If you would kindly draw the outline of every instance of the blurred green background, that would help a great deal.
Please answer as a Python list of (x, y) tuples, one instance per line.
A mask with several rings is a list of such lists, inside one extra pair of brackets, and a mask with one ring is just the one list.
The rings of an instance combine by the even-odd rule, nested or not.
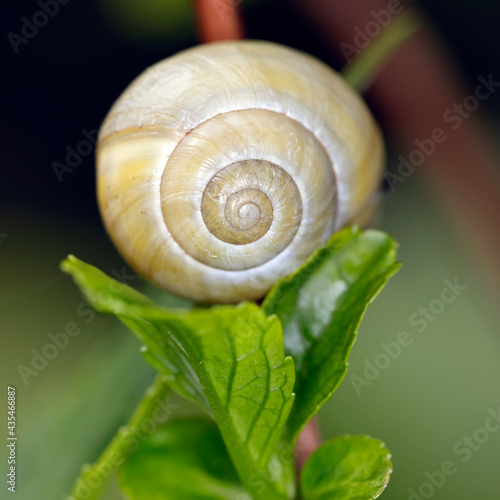
[[(3, 157), (0, 208), (0, 318), (2, 347), (1, 380), (17, 388), (18, 476), (17, 499), (64, 499), (83, 462), (93, 460), (132, 411), (154, 374), (138, 352), (139, 344), (115, 319), (92, 315), (71, 280), (57, 269), (61, 259), (70, 252), (108, 272), (122, 273), (125, 265), (112, 246), (101, 225), (95, 204), (93, 159), (91, 154), (59, 183), (50, 163), (64, 160), (66, 145), (74, 146), (83, 138), (82, 131), (97, 128), (109, 107), (126, 85), (149, 64), (197, 43), (190, 3), (179, 0), (118, 0), (72, 1), (16, 54), (5, 39), (4, 120), (1, 137)], [(447, 460), (455, 461), (458, 471), (431, 495), (437, 500), (500, 499), (500, 432), (490, 434), (465, 464), (453, 450), (456, 443), (483, 427), (490, 409), (500, 412), (500, 340), (496, 289), (486, 279), (439, 207), (433, 202), (419, 172), (384, 198), (377, 227), (387, 230), (399, 241), (402, 269), (369, 308), (350, 358), (349, 372), (337, 393), (321, 412), (320, 421), (324, 439), (345, 433), (371, 435), (384, 441), (393, 453), (394, 474), (382, 499), (399, 500), (409, 498), (409, 488), (417, 489)], [(491, 1), (419, 2), (450, 48), (466, 82), (500, 69), (496, 28), (500, 7)], [(288, 1), (244, 0), (242, 7), (249, 36), (288, 44), (317, 55), (338, 69), (341, 65)], [(420, 333), (409, 321), (410, 316), (440, 296), (444, 280), (456, 280), (468, 288)], [(34, 350), (40, 352), (70, 321), (82, 329), (59, 353), (24, 384), (18, 366), (31, 366)], [(352, 375), (363, 377), (366, 368), (401, 331), (407, 331), (414, 341), (369, 383), (356, 391)], [(30, 16), (39, 9), (36, 3), (24, 1), (11, 5), (2, 20), (2, 33), (20, 30), (22, 16)], [(487, 101), (481, 111), (492, 135), (499, 131), (499, 96)], [(394, 169), (399, 151), (388, 136), (388, 167)], [(121, 498), (112, 489), (107, 498)], [(6, 393), (0, 406), (5, 416)], [(132, 286), (145, 286), (134, 278)]]

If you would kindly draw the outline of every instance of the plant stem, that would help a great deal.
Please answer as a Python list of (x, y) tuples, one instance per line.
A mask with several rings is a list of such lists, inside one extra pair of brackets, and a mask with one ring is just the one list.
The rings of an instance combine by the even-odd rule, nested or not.
[(306, 425), (299, 435), (296, 444), (296, 462), (297, 478), (298, 478), (301, 470), (309, 457), (316, 449), (320, 447), (321, 443), (320, 429), (318, 424), (317, 417), (313, 417)]
[[(80, 474), (74, 484), (69, 500), (97, 500), (104, 491), (115, 471), (125, 461), (133, 446), (137, 446), (137, 442), (146, 438), (152, 429), (146, 431), (141, 428), (146, 419), (151, 419), (154, 424), (150, 427), (156, 428), (166, 417), (159, 418), (156, 411), (163, 402), (170, 391), (170, 387), (165, 382), (164, 375), (158, 374), (153, 383), (146, 391), (127, 424), (119, 429), (117, 433), (94, 464), (87, 464), (83, 466)], [(169, 413), (167, 409), (167, 417)]]
[(360, 92), (364, 92), (375, 78), (378, 72), (386, 61), (392, 54), (396, 50), (422, 27), (423, 23), (419, 15), (413, 11), (409, 11), (399, 17), (393, 22), (361, 53), (352, 59), (352, 60), (342, 71), (343, 78)]
[(239, 11), (239, 2), (235, 0), (194, 0), (194, 4), (198, 27), (199, 35), (202, 43), (208, 43), (226, 40), (235, 40), (245, 38), (245, 31), (242, 18)]

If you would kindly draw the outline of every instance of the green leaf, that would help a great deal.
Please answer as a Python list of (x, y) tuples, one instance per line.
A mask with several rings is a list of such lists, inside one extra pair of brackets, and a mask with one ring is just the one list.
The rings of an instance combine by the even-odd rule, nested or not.
[(170, 386), (181, 395), (197, 404), (211, 415), (211, 410), (207, 400), (200, 386), (198, 378), (184, 352), (176, 342), (161, 335), (154, 323), (139, 318), (162, 318), (166, 312), (152, 301), (139, 292), (130, 287), (111, 278), (98, 269), (70, 255), (61, 265), (62, 270), (72, 275), (76, 283), (92, 306), (99, 312), (124, 316), (119, 318), (131, 328), (135, 328), (134, 332), (148, 347), (142, 348), (142, 353), (148, 362), (156, 369), (165, 375)]
[(91, 305), (99, 312), (111, 314), (119, 314), (123, 313), (130, 316), (150, 316), (154, 317), (155, 314), (162, 315), (162, 310), (152, 301), (141, 293), (127, 285), (116, 280), (110, 277), (97, 268), (82, 261), (70, 254), (61, 264), (61, 269), (72, 276), (74, 280)]
[[(208, 400), (229, 452), (243, 482), (256, 498), (268, 499), (281, 498), (286, 485), (279, 486), (279, 492), (272, 483), (279, 482), (279, 478), (269, 478), (269, 461), (277, 446), (293, 403), (294, 367), (292, 358), (285, 358), (281, 326), (277, 317), (267, 318), (259, 307), (251, 303), (244, 303), (236, 307), (230, 306), (215, 307), (210, 310), (194, 310), (184, 313), (169, 314), (165, 312), (163, 318), (140, 319), (120, 317), (139, 337), (158, 360), (166, 356), (161, 345), (178, 345), (198, 378)], [(270, 484), (263, 492), (255, 482), (254, 477), (264, 478)], [(144, 334), (144, 325), (148, 324), (148, 332)]]
[(304, 500), (371, 500), (377, 498), (381, 494), (388, 484), (392, 470), (391, 455), (382, 442), (365, 436), (343, 436), (325, 443), (310, 456), (303, 469), (301, 477), (301, 489)]
[[(270, 474), (269, 460), (275, 460), (276, 450), (293, 403), (293, 389), (295, 374), (293, 359), (285, 357), (281, 325), (277, 317), (267, 317), (259, 307), (252, 303), (243, 303), (238, 306), (225, 306), (185, 311), (167, 311), (156, 306), (149, 299), (121, 284), (118, 289), (111, 279), (96, 269), (72, 257), (64, 262), (62, 268), (74, 276), (77, 282), (94, 306), (100, 311), (114, 313), (134, 332), (147, 348), (146, 357), (154, 367), (170, 375), (176, 383), (170, 385), (175, 389), (203, 390), (240, 477), (255, 499), (282, 499), (291, 486), (283, 478), (285, 471), (276, 477)], [(265, 480), (266, 488), (261, 488), (261, 480)]]
[(186, 420), (175, 420), (157, 430), (141, 443), (136, 451), (131, 454), (120, 470), (120, 485), (130, 500), (232, 500), (240, 498), (247, 498), (235, 471), (218, 430), (213, 422), (203, 419), (190, 419)]
[(318, 250), (312, 258), (294, 274), (278, 282), (267, 296), (262, 306), (267, 315), (276, 314), (280, 318), (284, 332), (286, 353), (293, 356), (296, 368), (296, 401), (287, 424), (287, 432), (295, 438), (301, 429), (338, 387), (347, 370), (347, 359), (356, 336), (358, 326), (367, 307), (389, 278), (400, 267), (396, 262), (396, 244), (387, 234), (372, 230), (362, 232), (356, 228), (347, 228), (334, 235), (326, 246)]

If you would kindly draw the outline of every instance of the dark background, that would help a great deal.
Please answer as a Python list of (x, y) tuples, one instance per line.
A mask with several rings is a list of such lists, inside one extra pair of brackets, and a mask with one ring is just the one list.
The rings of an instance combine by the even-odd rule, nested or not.
[[(84, 137), (82, 130), (96, 130), (113, 102), (135, 76), (157, 61), (197, 43), (190, 3), (180, 0), (160, 1), (70, 0), (16, 55), (6, 35), (11, 32), (20, 34), (23, 15), (30, 19), (40, 8), (35, 1), (16, 1), (2, 7), (0, 30), (2, 37), (2, 179), (0, 183), (0, 250), (0, 317), (2, 348), (1, 380), (18, 388), (19, 455), (18, 498), (60, 498), (68, 492), (82, 462), (94, 459), (128, 415), (153, 375), (138, 353), (138, 343), (111, 318), (98, 317), (88, 322), (76, 310), (83, 300), (69, 279), (57, 270), (60, 260), (70, 252), (110, 272), (125, 266), (106, 236), (96, 206), (93, 152), (59, 182), (51, 164), (65, 161), (67, 146), (74, 148)], [(401, 244), (400, 258), (405, 266), (369, 310), (352, 354), (349, 372), (339, 391), (323, 411), (320, 419), (325, 439), (344, 433), (367, 433), (385, 441), (393, 453), (395, 470), (390, 486), (381, 498), (402, 500), (427, 480), (423, 473), (438, 470), (446, 459), (456, 461), (459, 471), (434, 492), (433, 499), (500, 499), (500, 433), (492, 434), (465, 464), (452, 451), (454, 444), (483, 425), (490, 409), (500, 407), (500, 341), (498, 335), (498, 299), (476, 270), (476, 264), (461, 248), (446, 218), (432, 202), (418, 173), (398, 191), (385, 197), (378, 226), (391, 232)], [(484, 0), (416, 1), (441, 35), (466, 85), (473, 85), (478, 75), (500, 75), (498, 26), (500, 3)], [(332, 54), (292, 3), (284, 0), (244, 0), (242, 5), (248, 37), (271, 40), (304, 50), (340, 69), (344, 62)], [(411, 332), (415, 342), (358, 396), (349, 378), (350, 374), (362, 375), (366, 363), (380, 353), (380, 344), (392, 341), (403, 330)], [(457, 278), (469, 289), (421, 334), (407, 324), (410, 315), (440, 295), (444, 280)], [(41, 350), (48, 341), (47, 335), (61, 330), (71, 320), (83, 329), (59, 355), (24, 384), (19, 374), (19, 365), (30, 365), (33, 350)], [(481, 106), (481, 114), (491, 137), (499, 136), (500, 94), (496, 94)], [(387, 136), (389, 169), (401, 152)], [(384, 115), (375, 102), (369, 102), (384, 129)], [(120, 498), (112, 490), (108, 498)]]
[[(97, 128), (113, 102), (133, 78), (153, 63), (197, 43), (190, 3), (179, 0), (141, 2), (137, 0), (122, 2), (114, 0), (86, 1), (72, 0), (66, 5), (61, 5), (59, 13), (15, 54), (6, 36), (10, 31), (20, 35), (23, 16), (30, 18), (39, 8), (35, 2), (20, 1), (3, 8), (1, 28), (4, 35), (2, 92), (4, 115), (2, 137), (4, 154), (3, 163), (2, 201), (9, 204), (61, 213), (97, 224), (99, 220), (94, 198), (90, 196), (94, 185), (93, 154), (86, 157), (79, 166), (60, 183), (50, 166), (53, 161), (64, 162), (66, 145), (74, 147), (83, 139), (82, 130)], [(478, 75), (496, 74), (500, 72), (498, 29), (500, 5), (492, 0), (439, 1), (421, 0), (419, 4), (442, 35), (450, 49), (465, 81), (473, 84)], [(244, 1), (246, 27), (249, 38), (271, 40), (304, 50), (340, 69), (344, 61), (336, 59), (289, 1), (285, 0)], [(500, 100), (500, 93), (486, 102), (490, 112), (498, 112)]]

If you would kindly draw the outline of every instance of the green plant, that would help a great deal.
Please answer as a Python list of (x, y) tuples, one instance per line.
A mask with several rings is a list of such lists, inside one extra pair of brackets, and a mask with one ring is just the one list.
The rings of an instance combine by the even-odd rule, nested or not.
[[(111, 471), (118, 469), (121, 487), (131, 499), (245, 499), (268, 500), (292, 498), (315, 499), (375, 499), (386, 486), (392, 469), (389, 452), (381, 442), (364, 436), (343, 436), (325, 443), (306, 461), (299, 483), (296, 478), (293, 450), (299, 433), (336, 389), (345, 375), (348, 357), (364, 310), (397, 268), (395, 242), (384, 233), (373, 230), (362, 232), (356, 228), (348, 228), (339, 232), (302, 267), (289, 277), (276, 283), (260, 306), (247, 301), (236, 306), (195, 307), (192, 303), (181, 309), (163, 309), (137, 291), (112, 279), (97, 269), (71, 256), (62, 263), (62, 269), (71, 274), (96, 311), (115, 315), (145, 344), (141, 354), (160, 373), (153, 386), (149, 389), (127, 427), (120, 431), (95, 465), (84, 467), (72, 493), (73, 498), (98, 498)], [(172, 410), (163, 426), (155, 414), (171, 389), (201, 408), (205, 416), (177, 418)], [(137, 434), (146, 419), (153, 431), (147, 436)]]

